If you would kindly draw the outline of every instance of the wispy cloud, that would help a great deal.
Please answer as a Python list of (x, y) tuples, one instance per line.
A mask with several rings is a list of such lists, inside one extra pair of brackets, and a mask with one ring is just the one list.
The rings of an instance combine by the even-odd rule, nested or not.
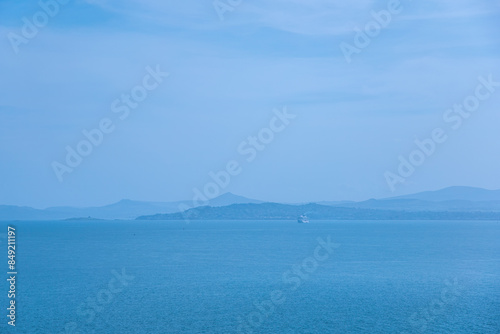
[[(265, 27), (299, 34), (312, 35), (340, 35), (352, 32), (353, 26), (364, 23), (369, 17), (370, 12), (387, 8), (388, 1), (380, 0), (362, 0), (343, 2), (327, 0), (312, 0), (308, 1), (298, 0), (289, 1), (279, 0), (270, 2), (261, 0), (251, 1), (244, 1), (227, 15), (228, 19), (221, 23), (217, 18), (212, 2), (203, 2), (190, 0), (176, 3), (147, 0), (143, 1), (133, 0), (120, 1), (114, 0), (83, 0), (87, 3), (98, 6), (102, 9), (133, 19), (138, 19), (165, 26), (193, 29), (226, 29), (237, 26)], [(397, 19), (402, 20), (435, 20), (473, 18), (500, 12), (500, 5), (491, 2), (463, 0), (455, 1), (442, 0), (425, 3), (401, 0), (401, 6), (412, 9), (402, 13)]]

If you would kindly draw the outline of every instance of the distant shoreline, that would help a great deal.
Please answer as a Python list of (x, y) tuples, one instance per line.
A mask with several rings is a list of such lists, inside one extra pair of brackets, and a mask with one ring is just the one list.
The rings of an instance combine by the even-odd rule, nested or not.
[(313, 220), (323, 219), (328, 220), (500, 220), (500, 190), (492, 190), (468, 187), (450, 187), (444, 189), (382, 199), (371, 199), (359, 202), (347, 201), (332, 202), (328, 201), (305, 203), (288, 203), (266, 202), (229, 193), (223, 194), (215, 198), (173, 202), (148, 202), (129, 200), (123, 200), (109, 205), (98, 207), (51, 207), (44, 209), (7, 205), (0, 205), (0, 221), (51, 221), (130, 220), (267, 220), (295, 220), (303, 213)]

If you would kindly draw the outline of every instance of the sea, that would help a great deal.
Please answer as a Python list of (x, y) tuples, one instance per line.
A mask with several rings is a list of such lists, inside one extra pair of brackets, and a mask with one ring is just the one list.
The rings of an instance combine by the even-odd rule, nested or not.
[[(407, 333), (500, 334), (500, 221), (313, 221), (307, 225), (293, 221), (77, 221), (20, 221), (0, 223), (1, 268), (5, 278), (0, 286), (1, 333), (57, 334), (80, 333), (118, 334), (131, 333), (283, 333), (290, 334)], [(15, 229), (15, 275), (8, 267), (8, 225)], [(15, 300), (15, 323), (8, 309)], [(8, 297), (12, 287), (16, 298)]]

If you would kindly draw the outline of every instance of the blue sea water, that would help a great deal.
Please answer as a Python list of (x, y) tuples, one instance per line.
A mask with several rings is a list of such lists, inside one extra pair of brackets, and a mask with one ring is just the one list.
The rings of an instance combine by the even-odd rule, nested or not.
[[(8, 284), (3, 282), (0, 332), (5, 333), (275, 333), (465, 333), (500, 333), (500, 223), (479, 221), (321, 221), (304, 224), (288, 221), (192, 221), (188, 224), (181, 221), (61, 221), (57, 222), (14, 222), (17, 240), (16, 327), (7, 326)], [(0, 244), (5, 264), (1, 266), (7, 278), (6, 223), (0, 223)], [(329, 239), (338, 246), (329, 252), (317, 239), (325, 243)]]

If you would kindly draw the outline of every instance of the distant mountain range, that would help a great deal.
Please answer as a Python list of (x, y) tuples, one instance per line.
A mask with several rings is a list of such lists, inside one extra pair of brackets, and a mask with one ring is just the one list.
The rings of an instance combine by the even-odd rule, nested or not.
[(206, 206), (194, 208), (183, 212), (164, 214), (160, 214), (138, 217), (137, 220), (181, 220), (185, 219), (194, 220), (295, 220), (299, 215), (306, 214), (310, 219), (353, 220), (500, 220), (500, 212), (463, 212), (441, 211), (416, 211), (414, 212), (406, 211), (363, 209), (329, 206), (317, 204), (295, 205), (272, 203), (263, 203), (261, 204), (236, 204), (220, 207), (212, 207)]
[[(144, 215), (151, 215), (159, 213), (171, 213), (178, 212), (182, 209), (194, 207), (192, 201), (160, 202), (154, 202), (136, 201), (125, 199), (116, 203), (99, 207), (88, 207), (84, 208), (72, 207), (50, 207), (46, 209), (36, 209), (29, 207), (12, 206), (0, 205), (0, 220), (55, 220), (75, 218), (89, 217), (101, 219), (134, 219), (139, 216)], [(226, 193), (211, 200), (205, 204), (215, 207), (243, 203), (261, 203), (261, 201), (247, 198), (229, 193)]]
[(434, 191), (427, 191), (408, 195), (379, 199), (373, 199), (357, 202), (350, 201), (332, 202), (318, 202), (318, 204), (341, 207), (388, 210), (419, 211), (500, 211), (500, 190), (488, 190), (480, 188), (466, 187), (460, 187), (456, 186)]
[[(113, 204), (99, 207), (78, 208), (74, 207), (52, 207), (45, 209), (37, 209), (25, 207), (0, 205), (0, 220), (56, 220), (89, 217), (100, 219), (134, 219), (138, 217), (142, 219), (183, 219), (184, 215), (195, 219), (294, 219), (299, 215), (304, 213), (316, 219), (387, 219), (495, 219), (500, 211), (500, 190), (491, 190), (469, 187), (450, 187), (444, 189), (382, 199), (374, 199), (358, 202), (347, 201), (331, 202), (321, 202), (309, 204), (291, 204), (265, 203), (261, 201), (227, 193), (213, 199), (201, 207), (193, 207), (192, 201), (162, 202), (151, 202), (123, 200)], [(183, 215), (178, 212), (189, 208)]]
[(394, 197), (388, 199), (413, 199), (427, 201), (477, 201), (484, 202), (491, 201), (500, 202), (500, 190), (489, 190), (480, 188), (459, 186), (454, 186), (435, 191), (427, 191), (414, 194)]

